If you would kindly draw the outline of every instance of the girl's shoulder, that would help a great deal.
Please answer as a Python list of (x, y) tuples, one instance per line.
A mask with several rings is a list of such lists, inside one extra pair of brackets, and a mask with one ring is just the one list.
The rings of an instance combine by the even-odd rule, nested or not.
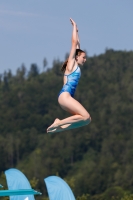
[(77, 69), (78, 66), (76, 62), (75, 62), (73, 66), (71, 71), (69, 70), (68, 69), (66, 65), (66, 67), (65, 74), (69, 74), (73, 72)]

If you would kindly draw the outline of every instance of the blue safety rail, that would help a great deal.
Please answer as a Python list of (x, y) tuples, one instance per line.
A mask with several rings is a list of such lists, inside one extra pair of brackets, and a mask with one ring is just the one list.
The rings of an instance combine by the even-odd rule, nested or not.
[(34, 190), (35, 189), (23, 189), (19, 190), (0, 190), (0, 196), (9, 196), (24, 195), (39, 195), (43, 194), (39, 192)]

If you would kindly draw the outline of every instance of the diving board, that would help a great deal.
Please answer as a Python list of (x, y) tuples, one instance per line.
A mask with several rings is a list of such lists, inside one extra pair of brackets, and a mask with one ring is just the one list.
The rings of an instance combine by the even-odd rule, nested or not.
[(9, 196), (24, 195), (41, 195), (41, 193), (32, 189), (23, 189), (19, 190), (0, 190), (0, 196)]

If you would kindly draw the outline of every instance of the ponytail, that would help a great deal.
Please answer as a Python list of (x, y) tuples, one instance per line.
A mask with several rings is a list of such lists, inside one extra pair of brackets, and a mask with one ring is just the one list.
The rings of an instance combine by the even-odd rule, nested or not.
[(61, 71), (64, 72), (65, 72), (68, 61), (68, 58), (63, 64), (61, 68)]

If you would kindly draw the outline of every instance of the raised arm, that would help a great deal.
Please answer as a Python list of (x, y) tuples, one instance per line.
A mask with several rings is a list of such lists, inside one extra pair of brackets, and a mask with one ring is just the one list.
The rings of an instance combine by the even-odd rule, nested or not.
[(80, 41), (78, 31), (78, 27), (77, 29), (77, 49), (80, 49)]
[(73, 28), (72, 33), (72, 41), (71, 48), (68, 60), (67, 67), (67, 69), (70, 73), (72, 71), (75, 63), (75, 56), (76, 50), (79, 45), (77, 44), (79, 43), (78, 40), (79, 38), (78, 37), (77, 26), (75, 22), (70, 17), (70, 20), (72, 24)]

